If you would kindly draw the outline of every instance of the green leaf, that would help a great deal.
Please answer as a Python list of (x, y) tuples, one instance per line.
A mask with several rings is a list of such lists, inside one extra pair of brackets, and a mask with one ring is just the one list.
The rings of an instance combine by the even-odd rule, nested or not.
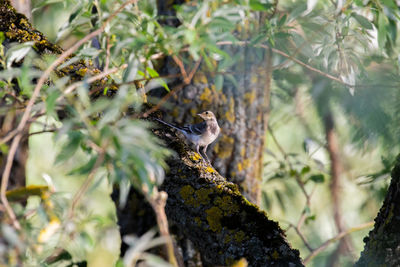
[(46, 110), (48, 114), (49, 115), (57, 119), (57, 116), (55, 111), (56, 101), (59, 96), (60, 96), (60, 92), (58, 91), (52, 91), (48, 96), (46, 100)]
[(315, 213), (314, 215), (307, 216), (306, 220), (305, 221), (306, 225), (307, 224), (311, 221), (315, 221), (316, 217)]
[(81, 166), (69, 172), (68, 175), (82, 175), (90, 173), (90, 172), (93, 168), (97, 159), (97, 156), (93, 156), (88, 162)]
[(260, 0), (250, 0), (250, 2), (249, 4), (251, 9), (255, 11), (265, 11), (269, 10), (272, 6), (272, 4), (268, 3), (261, 3)]
[(57, 156), (55, 160), (55, 164), (57, 164), (66, 160), (72, 157), (75, 153), (79, 147), (83, 139), (83, 135), (79, 132), (77, 131), (73, 131), (68, 133), (68, 139), (67, 143), (63, 146), (60, 152)]
[(4, 42), (5, 38), (4, 32), (0, 32), (0, 44), (2, 44)]
[(215, 85), (217, 91), (218, 89), (218, 91), (222, 90), (224, 79), (223, 75), (216, 75), (215, 80)]
[(378, 18), (378, 43), (380, 48), (384, 48), (386, 42), (386, 38), (387, 28), (386, 29), (387, 23), (387, 19), (384, 13), (382, 12), (380, 12)]
[(325, 179), (323, 174), (317, 174), (315, 175), (311, 175), (309, 178), (309, 180), (311, 180), (316, 183), (323, 183)]
[(166, 91), (170, 92), (170, 90), (167, 83), (162, 79), (160, 78), (161, 79), (156, 79), (157, 82), (166, 89)]
[(366, 18), (363, 16), (353, 12), (351, 15), (360, 25), (366, 29), (371, 30), (373, 29), (372, 23)]
[(277, 24), (278, 27), (282, 27), (285, 23), (287, 19), (287, 15), (286, 14), (282, 16), (279, 20)]
[(309, 172), (311, 171), (309, 170), (311, 170), (309, 166), (306, 166), (302, 168), (301, 173), (303, 175)]
[(157, 71), (149, 67), (146, 68), (146, 69), (150, 76), (150, 77), (154, 78), (155, 77), (159, 77), (159, 75)]

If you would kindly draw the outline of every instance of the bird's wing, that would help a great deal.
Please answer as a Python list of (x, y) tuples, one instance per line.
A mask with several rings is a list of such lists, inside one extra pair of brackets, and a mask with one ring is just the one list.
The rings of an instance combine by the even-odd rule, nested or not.
[(198, 135), (202, 135), (207, 129), (207, 125), (205, 121), (202, 122), (197, 124), (190, 125), (183, 127), (183, 131), (184, 130), (189, 133), (192, 134)]

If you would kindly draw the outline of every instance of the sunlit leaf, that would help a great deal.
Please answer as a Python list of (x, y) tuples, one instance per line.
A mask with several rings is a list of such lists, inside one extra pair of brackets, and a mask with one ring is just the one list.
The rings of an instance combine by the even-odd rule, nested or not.
[(360, 25), (366, 29), (372, 30), (373, 28), (372, 24), (368, 19), (363, 16), (356, 13), (352, 13), (351, 16), (355, 18)]

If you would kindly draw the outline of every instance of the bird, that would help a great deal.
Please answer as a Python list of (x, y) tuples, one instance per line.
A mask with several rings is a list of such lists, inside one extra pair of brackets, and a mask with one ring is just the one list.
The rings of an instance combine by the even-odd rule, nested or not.
[[(200, 123), (189, 125), (182, 127), (176, 126), (157, 118), (154, 119), (158, 121), (181, 132), (186, 138), (188, 140), (195, 146), (196, 152), (200, 155), (202, 159), (210, 163), (210, 161), (206, 153), (208, 145), (215, 141), (218, 136), (220, 132), (220, 128), (216, 119), (216, 117), (212, 111), (205, 111), (196, 115), (200, 117), (205, 121)], [(202, 155), (199, 150), (202, 146), (202, 150), (206, 159)]]

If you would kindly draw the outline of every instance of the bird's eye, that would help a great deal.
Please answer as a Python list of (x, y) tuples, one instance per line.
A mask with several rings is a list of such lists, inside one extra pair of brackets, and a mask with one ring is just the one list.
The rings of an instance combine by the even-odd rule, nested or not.
[(206, 112), (206, 115), (208, 115), (208, 112)]

